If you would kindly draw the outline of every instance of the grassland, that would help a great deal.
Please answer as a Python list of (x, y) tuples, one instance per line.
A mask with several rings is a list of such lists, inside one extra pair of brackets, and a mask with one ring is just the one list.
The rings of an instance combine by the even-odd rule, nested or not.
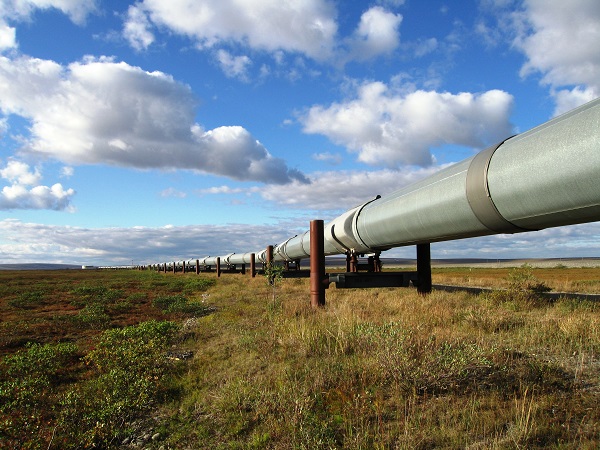
[(328, 290), (326, 307), (315, 311), (309, 307), (308, 279), (284, 279), (270, 287), (263, 278), (229, 274), (217, 279), (213, 274), (162, 274), (140, 271), (1, 272), (0, 281), (0, 448), (59, 448), (248, 449), (252, 448), (295, 449), (557, 448), (598, 448), (600, 441), (600, 304), (574, 300), (547, 301), (535, 294), (543, 288), (576, 292), (599, 292), (600, 269), (525, 269), (435, 269), (434, 282), (506, 288), (477, 296), (436, 291), (423, 298), (411, 289)]

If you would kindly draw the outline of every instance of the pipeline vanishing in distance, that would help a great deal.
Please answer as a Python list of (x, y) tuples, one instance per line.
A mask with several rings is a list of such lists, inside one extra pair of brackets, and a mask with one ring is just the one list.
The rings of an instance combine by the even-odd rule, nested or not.
[[(505, 233), (517, 233), (600, 220), (600, 102), (599, 98), (521, 134), (516, 135), (465, 160), (444, 169), (425, 179), (386, 195), (377, 197), (349, 210), (324, 226), (324, 255), (376, 253), (396, 247)], [(273, 247), (274, 261), (295, 261), (310, 258), (310, 236), (307, 230)], [(219, 257), (222, 265), (235, 265), (250, 264), (251, 253), (255, 254), (256, 262), (266, 262), (266, 249), (252, 252), (227, 254)], [(217, 257), (199, 259), (200, 266), (215, 266)], [(195, 264), (195, 260), (175, 262), (178, 266)]]

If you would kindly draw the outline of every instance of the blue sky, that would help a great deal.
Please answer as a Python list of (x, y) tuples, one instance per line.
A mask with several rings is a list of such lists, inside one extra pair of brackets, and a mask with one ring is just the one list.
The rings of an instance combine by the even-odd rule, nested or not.
[[(0, 263), (37, 262), (104, 264), (144, 263), (257, 250), (305, 230), (312, 218), (330, 219), (377, 194), (387, 194), (497, 142), (598, 97), (600, 85), (600, 3), (596, 0), (499, 0), (447, 1), (388, 0), (360, 1), (306, 0), (0, 0)], [(596, 223), (512, 236), (498, 236), (433, 244), (432, 257), (571, 257), (600, 255), (600, 226)], [(388, 251), (384, 256), (414, 257), (412, 247)]]

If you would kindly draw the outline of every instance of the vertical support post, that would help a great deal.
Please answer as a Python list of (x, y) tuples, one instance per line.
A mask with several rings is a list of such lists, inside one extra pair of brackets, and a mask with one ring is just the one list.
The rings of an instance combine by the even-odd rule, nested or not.
[(424, 244), (417, 244), (417, 290), (419, 294), (424, 295), (431, 293), (432, 289), (431, 260), (430, 243), (426, 243)]
[(355, 273), (358, 272), (358, 257), (356, 253), (351, 253), (350, 258), (350, 268), (349, 272)]
[(268, 245), (266, 251), (266, 262), (265, 269), (268, 271), (265, 273), (269, 274), (269, 283), (272, 284), (273, 280), (272, 276), (273, 272), (269, 270), (272, 268), (273, 262), (274, 257), (273, 254), (274, 247), (272, 245)]
[(220, 257), (217, 257), (216, 260), (216, 267), (217, 277), (219, 277), (221, 276), (221, 272)]
[(348, 252), (346, 254), (346, 272), (351, 272), (351, 254), (352, 253)]
[(246, 271), (246, 266), (243, 262), (241, 265), (241, 274), (244, 275), (245, 275)]
[(310, 223), (310, 278), (311, 306), (314, 308), (325, 305), (325, 267), (324, 244), (324, 224), (323, 220), (312, 220)]
[(184, 259), (182, 262), (182, 273), (185, 274), (186, 272), (186, 262)]
[(177, 273), (176, 272), (176, 262), (173, 262), (173, 274)]
[(197, 258), (196, 263), (196, 270), (195, 268), (196, 275), (199, 275), (200, 273), (200, 268), (199, 261)]
[(250, 266), (251, 276), (253, 279), (256, 275), (256, 268), (255, 253), (251, 253), (250, 258)]

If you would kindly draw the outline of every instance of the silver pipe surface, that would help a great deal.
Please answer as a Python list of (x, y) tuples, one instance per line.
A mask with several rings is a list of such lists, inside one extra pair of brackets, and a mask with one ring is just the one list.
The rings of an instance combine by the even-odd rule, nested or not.
[[(515, 233), (600, 220), (600, 98), (584, 105), (519, 135), (512, 137), (465, 160), (446, 168), (423, 180), (381, 197), (377, 197), (344, 213), (324, 226), (324, 255), (351, 253), (372, 253), (397, 247), (504, 233)], [(286, 261), (304, 259), (310, 257), (310, 236), (309, 231), (286, 240), (274, 248), (274, 261)], [(248, 258), (250, 253), (228, 255), (220, 258), (238, 264)], [(266, 250), (255, 251), (257, 262), (265, 262)], [(215, 258), (206, 258), (203, 263), (213, 263)]]

